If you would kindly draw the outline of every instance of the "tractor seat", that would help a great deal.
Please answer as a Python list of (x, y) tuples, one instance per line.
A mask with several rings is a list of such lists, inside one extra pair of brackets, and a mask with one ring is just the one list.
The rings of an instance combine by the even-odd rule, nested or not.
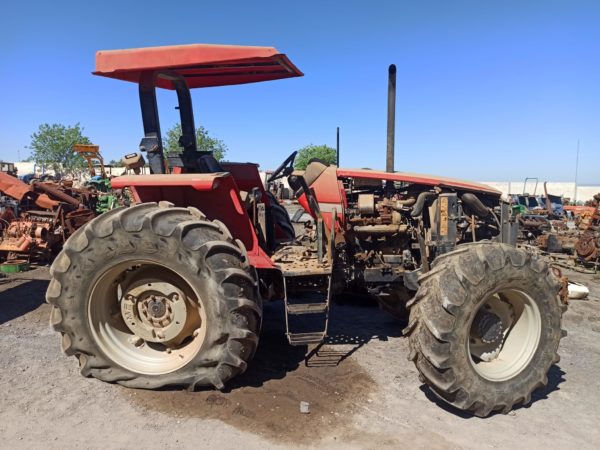
[(225, 172), (225, 171), (216, 159), (212, 154), (205, 154), (207, 155), (200, 156), (197, 161), (198, 167), (201, 173), (212, 173)]
[(307, 166), (303, 176), (305, 180), (307, 185), (310, 187), (322, 173), (326, 170), (329, 165), (318, 159), (312, 159)]
[[(307, 186), (310, 187), (329, 166), (329, 165), (321, 160), (314, 158), (316, 159), (311, 159), (304, 172), (303, 173), (294, 171), (293, 175), (299, 175), (303, 177), (305, 181)], [(296, 198), (303, 194), (301, 185), (294, 183), (294, 185), (290, 184), (290, 187), (294, 190)]]

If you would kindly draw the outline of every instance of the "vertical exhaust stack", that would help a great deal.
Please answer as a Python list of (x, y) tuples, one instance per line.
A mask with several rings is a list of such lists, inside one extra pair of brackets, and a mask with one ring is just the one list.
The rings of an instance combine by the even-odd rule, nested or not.
[(387, 145), (386, 168), (386, 172), (394, 172), (394, 161), (395, 139), (395, 114), (396, 92), (396, 66), (392, 63), (388, 69), (388, 103), (387, 126)]
[(336, 138), (336, 166), (339, 167), (340, 159), (340, 131), (339, 127), (337, 127)]

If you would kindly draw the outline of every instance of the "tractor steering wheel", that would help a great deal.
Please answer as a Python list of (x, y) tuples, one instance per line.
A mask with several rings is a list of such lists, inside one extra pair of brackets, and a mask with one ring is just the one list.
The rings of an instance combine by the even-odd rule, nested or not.
[(292, 173), (294, 169), (293, 165), (297, 152), (298, 151), (294, 151), (269, 177), (267, 180), (269, 183), (288, 175)]

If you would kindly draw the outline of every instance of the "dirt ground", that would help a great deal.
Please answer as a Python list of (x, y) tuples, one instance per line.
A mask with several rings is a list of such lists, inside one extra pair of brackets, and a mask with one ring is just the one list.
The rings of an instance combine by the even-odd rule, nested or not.
[[(569, 334), (560, 347), (561, 362), (551, 368), (547, 389), (535, 393), (533, 403), (507, 414), (481, 419), (460, 413), (437, 402), (418, 378), (413, 364), (406, 360), (408, 341), (400, 335), (403, 326), (372, 306), (359, 305), (351, 300), (333, 307), (329, 342), (305, 361), (306, 349), (287, 346), (282, 329), (283, 311), (280, 304), (267, 304), (260, 348), (247, 373), (230, 384), (226, 392), (146, 391), (131, 390), (79, 376), (76, 359), (60, 354), (58, 337), (48, 326), (49, 306), (43, 302), (48, 276), (47, 268), (38, 268), (0, 285), (0, 448), (191, 448), (214, 446), (221, 448), (281, 448), (285, 447), (348, 448), (598, 448), (600, 433), (600, 279), (570, 272), (570, 277), (591, 287), (591, 296), (586, 300), (572, 301), (563, 323)], [(300, 414), (299, 401), (310, 402), (310, 414)]]

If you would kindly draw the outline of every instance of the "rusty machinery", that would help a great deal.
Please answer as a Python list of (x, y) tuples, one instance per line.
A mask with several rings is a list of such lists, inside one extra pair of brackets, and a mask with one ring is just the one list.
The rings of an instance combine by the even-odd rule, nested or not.
[(24, 258), (40, 261), (47, 261), (60, 250), (63, 242), (79, 227), (94, 217), (95, 196), (86, 189), (75, 189), (67, 184), (61, 185), (34, 181), (30, 186), (11, 176), (0, 173), (0, 191), (4, 194), (0, 199), (0, 258), (6, 260)]
[(134, 174), (141, 174), (144, 172), (145, 164), (145, 159), (141, 153), (133, 153), (125, 155), (122, 159), (127, 174), (133, 173)]
[(100, 173), (99, 175), (103, 178), (107, 177), (105, 169), (103, 157), (101, 156), (98, 145), (88, 144), (73, 144), (73, 150), (80, 155), (86, 160), (88, 166), (88, 170), (91, 177), (95, 177), (97, 175), (95, 166), (99, 166)]
[(585, 211), (578, 225), (582, 232), (581, 236), (575, 245), (576, 252), (581, 261), (588, 263), (596, 263), (600, 261), (600, 192), (594, 196), (590, 206), (596, 209), (593, 212)]
[(3, 173), (16, 177), (17, 175), (17, 170), (14, 164), (14, 163), (0, 161), (0, 172)]
[(526, 240), (561, 261), (565, 258), (559, 258), (559, 252), (568, 255), (571, 262), (578, 266), (597, 266), (600, 258), (600, 212), (599, 207), (600, 193), (595, 195), (593, 199), (586, 207), (565, 207), (573, 217), (575, 226), (569, 226), (566, 215), (559, 219), (550, 220), (542, 216), (532, 220), (530, 215), (525, 219), (520, 219), (524, 224), (523, 229), (528, 230), (530, 239)]

